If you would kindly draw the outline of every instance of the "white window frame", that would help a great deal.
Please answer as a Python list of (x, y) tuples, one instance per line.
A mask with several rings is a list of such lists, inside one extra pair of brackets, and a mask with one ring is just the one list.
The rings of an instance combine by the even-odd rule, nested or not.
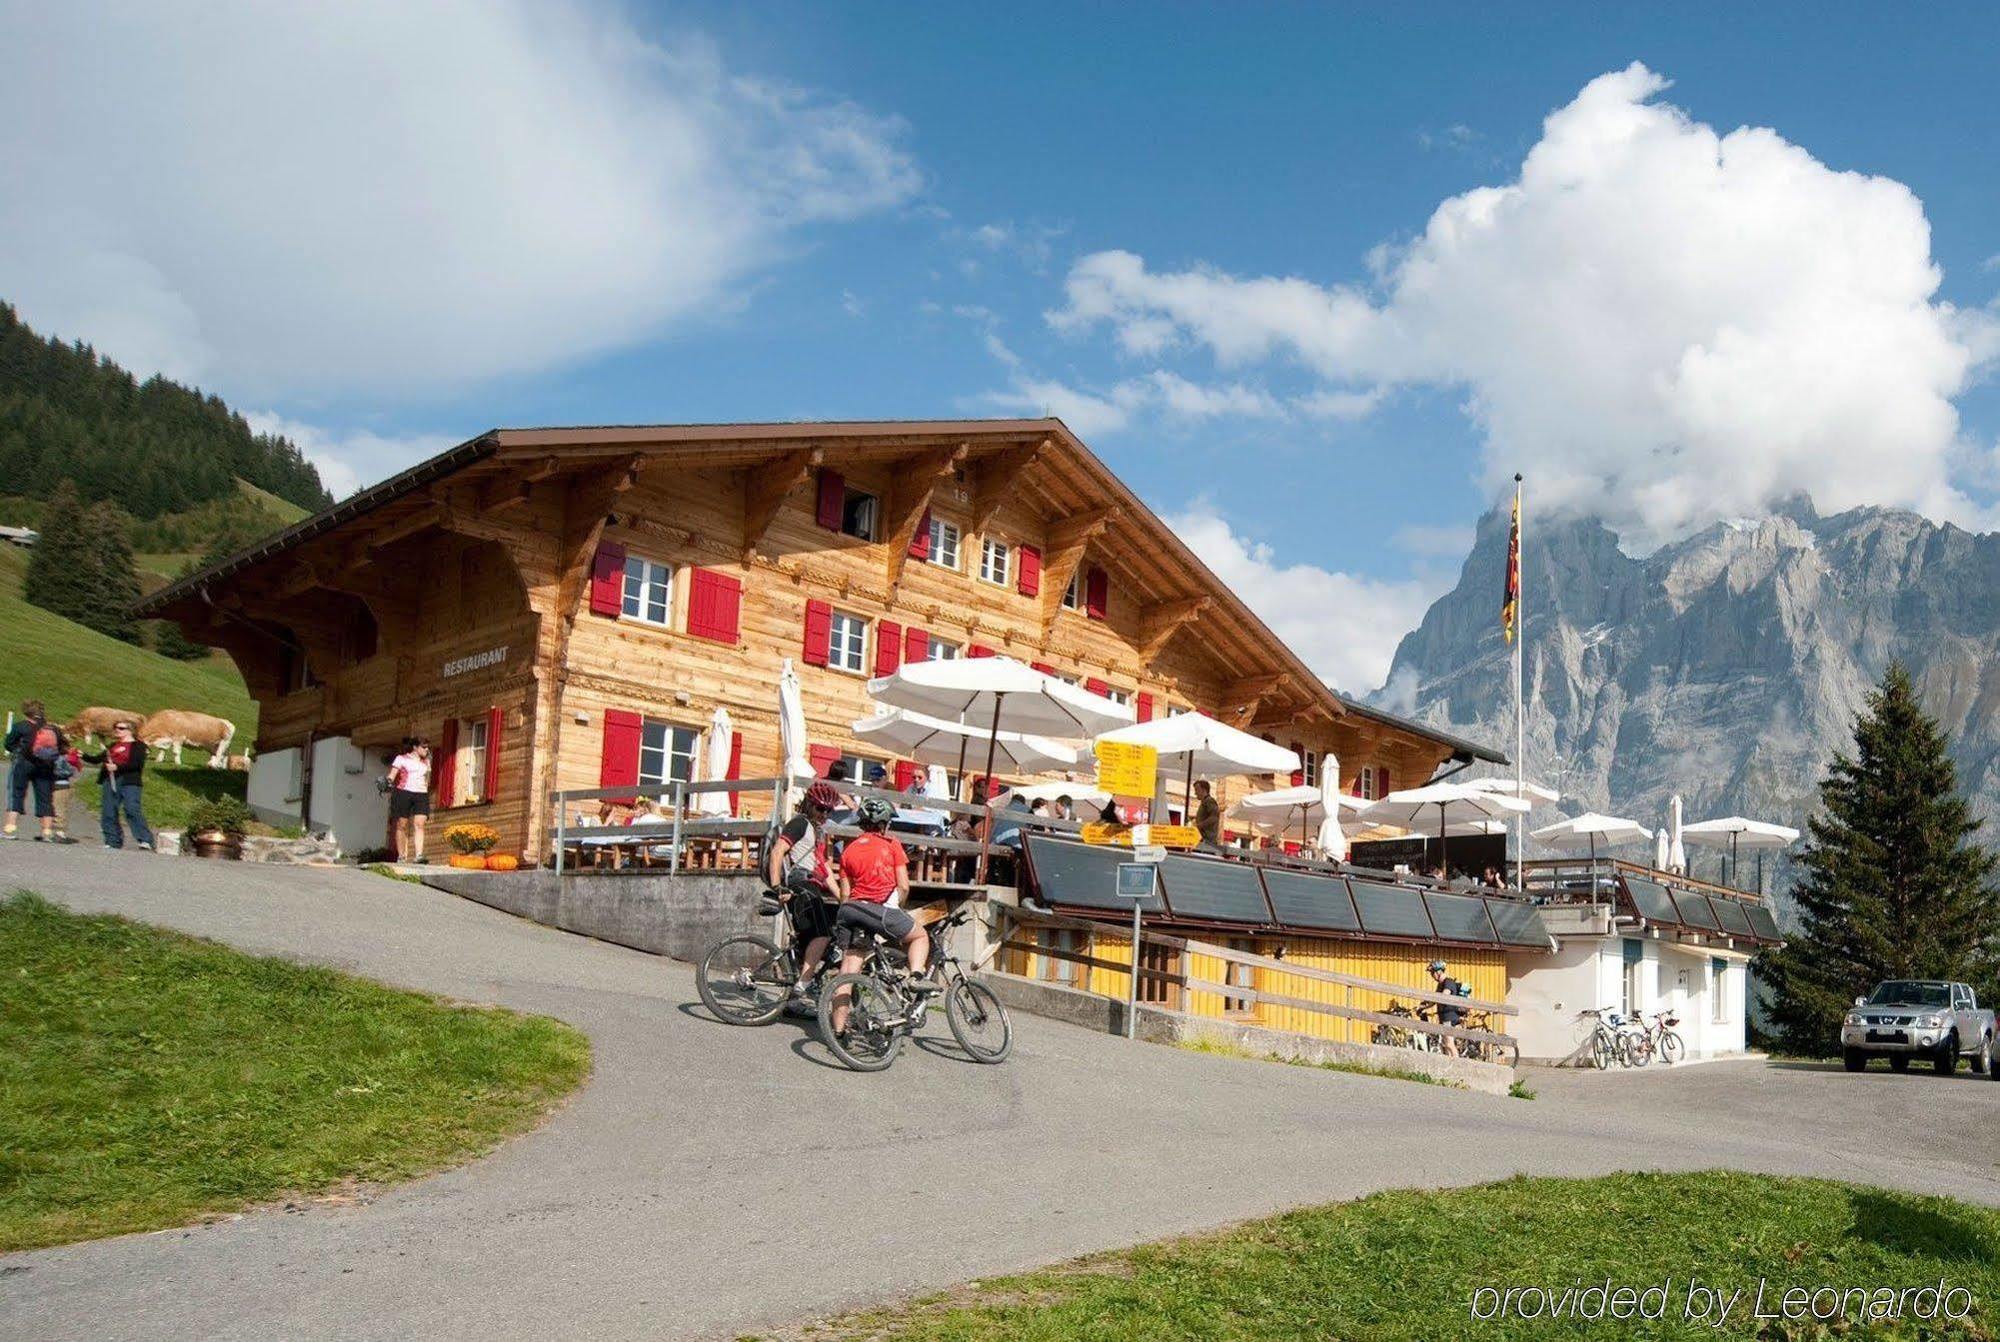
[(1304, 784), (1308, 786), (1318, 786), (1319, 756), (1309, 746), (1301, 750), (1301, 756)]
[[(621, 578), (621, 618), (658, 628), (673, 627), (676, 575), (673, 566), (628, 552)], [(657, 618), (648, 612), (648, 607), (658, 604), (662, 612)]]
[(701, 733), (699, 729), (660, 719), (647, 718), (642, 720), (637, 784), (667, 789), (676, 781), (693, 782), (699, 753)]
[[(955, 571), (960, 568), (963, 533), (957, 523), (934, 516), (930, 519), (926, 562)], [(949, 559), (945, 557), (947, 536), (949, 540)]]
[[(848, 485), (843, 492), (841, 534), (869, 542), (878, 542), (881, 538), (882, 504), (881, 495)], [(865, 504), (862, 514), (866, 521), (866, 526), (850, 531), (847, 522), (849, 511), (857, 506), (857, 501)]]
[(488, 745), (488, 719), (483, 716), (460, 719), (459, 737), (450, 766), (454, 771), (454, 805), (470, 805), (491, 801), (484, 794)]
[(1120, 705), (1130, 706), (1132, 698), (1131, 692), (1117, 687), (1108, 687), (1103, 696)]
[[(982, 536), (981, 541), (981, 555), (978, 575), (981, 581), (1003, 587), (1011, 585), (1013, 568), (1013, 548), (1008, 542), (992, 536)], [(997, 566), (994, 559), (997, 553), (998, 559)]]
[[(832, 764), (844, 765), (846, 769), (846, 780), (857, 786), (875, 786), (868, 782), (868, 771), (877, 765), (886, 768), (887, 762), (883, 759), (851, 753), (842, 752)], [(893, 786), (893, 774), (882, 786)]]
[(1081, 611), (1083, 607), (1082, 598), (1083, 573), (1080, 566), (1071, 576), (1066, 586), (1060, 603), (1062, 609), (1073, 611)]
[[(870, 621), (860, 615), (835, 609), (832, 613), (829, 624), (828, 652), (827, 665), (830, 669), (858, 675), (866, 675)], [(847, 636), (843, 638), (843, 629), (847, 630)]]
[(933, 635), (928, 641), (926, 661), (956, 660), (963, 656), (963, 644), (940, 639)]

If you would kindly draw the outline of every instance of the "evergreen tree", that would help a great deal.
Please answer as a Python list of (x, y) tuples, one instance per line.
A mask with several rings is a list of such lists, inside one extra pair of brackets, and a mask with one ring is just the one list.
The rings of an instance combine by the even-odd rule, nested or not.
[(1837, 754), (1821, 790), (1822, 810), (1810, 820), (1810, 842), (1799, 858), (1804, 877), (1794, 891), (1801, 925), (1783, 949), (1766, 953), (1759, 965), (1773, 988), (1772, 1017), (1786, 1046), (1814, 1057), (1837, 1053), (1839, 1024), (1854, 1000), (1885, 978), (1932, 978), (1971, 982), (1989, 1003), (2000, 944), (2000, 889), (1993, 884), (1996, 857), (1972, 840), (1978, 826), (1960, 792), (1944, 735), (1919, 704), (1908, 671), (1893, 662), (1856, 723), (1854, 755)]
[(96, 578), (95, 567), (82, 526), (84, 510), (75, 486), (65, 481), (57, 487), (40, 519), (37, 542), (31, 550), (22, 593), (25, 600), (64, 617), (81, 621), (91, 605)]
[(141, 640), (139, 628), (129, 612), (140, 596), (141, 588), (129, 536), (130, 519), (116, 504), (106, 501), (90, 506), (82, 522), (95, 559), (95, 588), (93, 609), (89, 617), (80, 617), (81, 623), (119, 640), (137, 645)]
[(174, 660), (189, 661), (201, 660), (209, 656), (211, 649), (187, 638), (177, 623), (169, 620), (154, 622), (153, 650), (159, 654)]

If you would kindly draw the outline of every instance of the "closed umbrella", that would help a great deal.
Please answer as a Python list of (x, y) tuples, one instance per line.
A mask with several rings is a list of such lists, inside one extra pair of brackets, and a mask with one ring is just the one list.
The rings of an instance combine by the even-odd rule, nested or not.
[(1654, 869), (1661, 871), (1667, 870), (1670, 859), (1670, 840), (1668, 828), (1664, 825), (1655, 831)]
[[(1346, 811), (1356, 816), (1367, 807), (1366, 799), (1341, 794), (1344, 803), (1326, 810), (1321, 822), (1317, 845), (1328, 860), (1343, 863), (1348, 860), (1351, 850), (1346, 829), (1342, 823), (1342, 812)], [(1339, 762), (1336, 754), (1328, 753), (1322, 761), (1320, 776), (1323, 788), (1338, 788), (1340, 779)], [(1343, 804), (1350, 801), (1354, 804), (1350, 807)]]
[(1524, 813), (1530, 809), (1528, 802), (1496, 792), (1455, 783), (1436, 783), (1424, 787), (1393, 792), (1370, 805), (1363, 814), (1369, 822), (1414, 828), (1420, 825), (1434, 826), (1439, 838), (1439, 865), (1445, 865), (1446, 827), (1451, 823), (1496, 820)]
[(891, 709), (852, 724), (854, 735), (891, 753), (926, 763), (944, 765), (963, 758), (968, 745), (977, 752), (991, 747), (988, 770), (998, 767), (1015, 774), (1029, 774), (1076, 766), (1079, 757), (1075, 749), (1040, 737), (1001, 732), (995, 736), (980, 727), (937, 719), (906, 709)]
[(811, 779), (815, 772), (808, 750), (807, 731), (803, 709), (800, 684), (791, 660), (787, 658), (782, 662), (779, 686), (779, 717), (783, 771), (788, 780)]
[(1737, 889), (1739, 850), (1746, 848), (1756, 850), (1759, 858), (1758, 879), (1760, 894), (1762, 885), (1762, 852), (1770, 850), (1782, 849), (1797, 841), (1801, 831), (1790, 827), (1734, 816), (1687, 825), (1682, 832), (1685, 840), (1698, 845), (1727, 848), (1729, 855), (1729, 884)]
[(1667, 869), (1685, 875), (1687, 868), (1687, 858), (1684, 844), (1682, 799), (1677, 793), (1671, 797), (1669, 812), (1669, 823), (1671, 834)]
[(1560, 849), (1588, 848), (1594, 872), (1596, 850), (1600, 845), (1610, 847), (1651, 840), (1654, 835), (1651, 831), (1631, 820), (1591, 812), (1532, 831), (1531, 836), (1548, 846)]
[[(728, 779), (733, 733), (732, 719), (726, 709), (718, 706), (712, 717), (703, 752), (702, 781), (718, 782)], [(726, 817), (731, 811), (730, 795), (722, 790), (697, 793), (692, 809), (696, 814), (711, 817)]]

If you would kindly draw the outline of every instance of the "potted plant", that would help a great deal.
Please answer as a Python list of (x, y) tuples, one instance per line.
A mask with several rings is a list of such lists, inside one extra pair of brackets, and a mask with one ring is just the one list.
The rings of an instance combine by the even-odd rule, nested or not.
[(227, 860), (241, 860), (244, 833), (252, 815), (245, 803), (233, 797), (224, 796), (198, 802), (190, 811), (186, 828), (187, 842), (197, 857)]
[(484, 869), (487, 865), (486, 853), (498, 843), (499, 835), (492, 827), (474, 822), (453, 824), (445, 830), (444, 837), (453, 851), (450, 861), (452, 867), (466, 869)]

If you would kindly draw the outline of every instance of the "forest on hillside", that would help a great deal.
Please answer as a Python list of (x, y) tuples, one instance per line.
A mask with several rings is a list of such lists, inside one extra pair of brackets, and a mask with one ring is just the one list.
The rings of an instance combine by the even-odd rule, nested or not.
[(333, 502), (314, 467), (288, 439), (257, 432), (222, 400), (158, 376), (142, 381), (87, 345), (42, 337), (21, 322), (12, 306), (0, 302), (0, 495), (47, 501), (63, 481), (71, 482), (84, 503), (110, 501), (141, 522), (238, 497), (240, 479), (305, 510), (316, 511)]

